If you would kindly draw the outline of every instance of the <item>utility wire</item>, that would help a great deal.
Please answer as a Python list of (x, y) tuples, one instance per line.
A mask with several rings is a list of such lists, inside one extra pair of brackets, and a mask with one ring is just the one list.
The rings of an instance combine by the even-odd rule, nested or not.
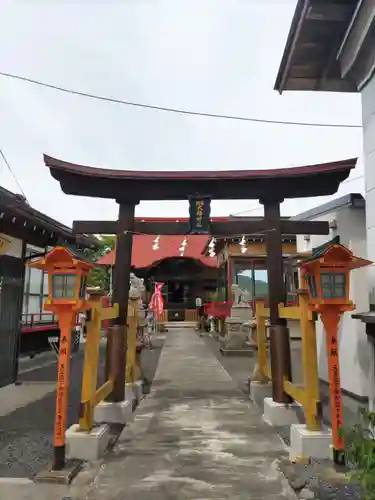
[[(228, 217), (233, 217), (238, 216), (242, 214), (245, 214), (260, 210), (263, 207), (259, 206), (257, 207), (251, 208), (247, 210), (244, 210), (240, 212), (228, 215), (230, 216)], [(361, 175), (354, 178), (343, 181), (340, 186), (343, 184), (348, 183), (364, 178), (364, 175)]]
[(0, 147), (0, 155), (11, 174), (13, 178), (16, 183), (22, 194), (25, 199), (25, 201), (29, 204), (28, 200), (25, 193), (22, 188), (18, 180), (9, 163), (4, 153)]
[(277, 120), (263, 119), (241, 116), (227, 115), (212, 113), (194, 111), (148, 104), (132, 102), (100, 95), (93, 94), (70, 89), (19, 75), (5, 72), (0, 72), (0, 76), (12, 79), (19, 80), (36, 85), (79, 96), (97, 100), (130, 106), (186, 115), (232, 120), (261, 123), (302, 126), (332, 128), (362, 128), (362, 125), (342, 124), (313, 123), (307, 122), (300, 122)]

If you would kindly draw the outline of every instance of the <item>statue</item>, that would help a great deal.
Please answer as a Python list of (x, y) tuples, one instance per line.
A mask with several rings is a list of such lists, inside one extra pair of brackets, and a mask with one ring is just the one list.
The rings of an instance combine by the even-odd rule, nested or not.
[(249, 304), (251, 298), (249, 293), (246, 289), (242, 290), (239, 286), (240, 285), (232, 285), (232, 301), (233, 303), (232, 308), (246, 307), (250, 307)]
[(141, 299), (142, 293), (144, 292), (145, 288), (144, 284), (144, 280), (137, 277), (134, 273), (130, 273), (130, 280), (129, 299), (132, 300)]
[(232, 307), (238, 307), (240, 303), (241, 297), (241, 290), (239, 286), (240, 285), (232, 285)]

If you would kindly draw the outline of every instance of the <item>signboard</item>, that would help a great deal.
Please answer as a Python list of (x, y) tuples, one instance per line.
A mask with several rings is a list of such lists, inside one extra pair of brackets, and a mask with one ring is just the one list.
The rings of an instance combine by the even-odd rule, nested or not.
[(189, 202), (190, 204), (189, 210), (190, 222), (190, 234), (210, 234), (210, 222), (211, 200), (208, 198), (204, 198), (197, 197), (193, 198), (190, 198)]
[(330, 399), (331, 409), (332, 431), (333, 449), (334, 453), (335, 463), (344, 463), (344, 441), (341, 432), (343, 424), (342, 401), (339, 364), (338, 347), (338, 340), (337, 329), (330, 333), (326, 332), (327, 338), (329, 379), (330, 383)]
[(67, 427), (66, 423), (67, 417), (69, 382), (70, 344), (70, 330), (63, 331), (62, 329), (59, 353), (56, 399), (56, 409), (54, 433), (54, 447), (63, 447), (65, 444), (65, 432)]

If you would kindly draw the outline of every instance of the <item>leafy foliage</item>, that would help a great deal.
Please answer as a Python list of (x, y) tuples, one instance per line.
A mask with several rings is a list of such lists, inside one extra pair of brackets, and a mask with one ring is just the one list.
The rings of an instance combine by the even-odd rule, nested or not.
[(361, 422), (342, 432), (345, 439), (345, 449), (348, 465), (354, 469), (350, 474), (351, 480), (359, 485), (363, 492), (363, 500), (375, 500), (375, 437), (374, 433), (375, 421), (375, 413), (366, 411), (365, 409), (360, 409)]
[(91, 271), (88, 278), (88, 287), (99, 287), (104, 291), (108, 292), (110, 287), (110, 282), (109, 267), (101, 265), (95, 265), (97, 261), (115, 247), (116, 238), (113, 236), (100, 236), (100, 244), (97, 248), (90, 250), (88, 257), (94, 264), (94, 266)]

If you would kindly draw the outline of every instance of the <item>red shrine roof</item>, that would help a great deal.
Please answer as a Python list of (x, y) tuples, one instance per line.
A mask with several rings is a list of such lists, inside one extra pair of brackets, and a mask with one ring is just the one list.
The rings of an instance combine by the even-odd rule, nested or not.
[[(184, 238), (187, 238), (187, 245), (183, 257), (197, 260), (207, 267), (217, 267), (217, 259), (202, 254), (203, 253), (211, 236), (205, 235), (160, 235), (159, 244), (159, 249), (153, 251), (153, 243), (156, 237), (155, 235), (142, 235), (133, 235), (132, 262), (132, 267), (138, 269), (151, 267), (163, 260), (169, 258), (181, 258), (179, 249)], [(150, 218), (136, 218), (140, 221), (155, 222), (187, 222), (189, 218)], [(115, 250), (112, 250), (97, 261), (97, 265), (114, 265), (115, 259)], [(211, 220), (219, 222), (229, 220), (228, 217), (212, 217)]]
[[(200, 261), (204, 265), (210, 267), (217, 267), (217, 259), (209, 257), (202, 254), (208, 239), (207, 235), (196, 235), (186, 236), (182, 235), (164, 236), (160, 236), (159, 243), (159, 248), (153, 251), (153, 242), (157, 236), (153, 235), (133, 235), (132, 262), (132, 267), (137, 269), (144, 268), (149, 268), (163, 260), (169, 258), (181, 258), (179, 249), (184, 238), (187, 237), (187, 245), (183, 257), (190, 258)], [(111, 250), (96, 263), (102, 265), (114, 265), (115, 257), (115, 250)]]

